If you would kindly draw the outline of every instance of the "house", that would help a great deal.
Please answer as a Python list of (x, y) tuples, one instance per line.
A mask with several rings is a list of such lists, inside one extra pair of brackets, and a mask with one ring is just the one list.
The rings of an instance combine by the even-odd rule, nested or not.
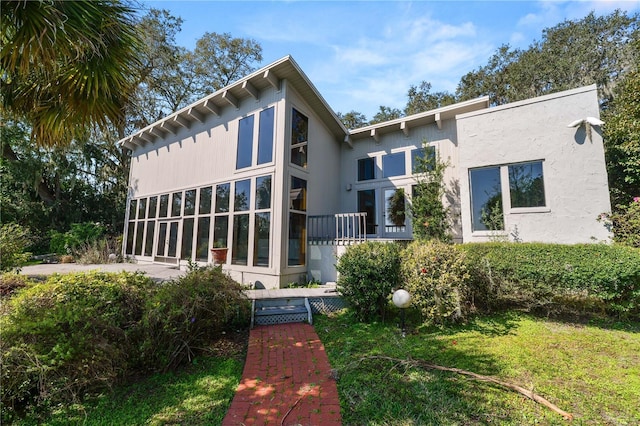
[[(185, 266), (186, 262), (213, 263), (212, 248), (218, 245), (229, 249), (221, 264), (239, 282), (261, 288), (275, 288), (312, 279), (324, 282), (336, 280), (335, 258), (350, 244), (370, 239), (401, 240), (413, 238), (410, 215), (390, 216), (391, 204), (408, 206), (414, 186), (413, 164), (418, 156), (435, 155), (449, 165), (444, 176), (448, 194), (443, 201), (452, 211), (452, 232), (457, 242), (484, 241), (500, 238), (522, 241), (573, 243), (609, 240), (609, 233), (595, 218), (610, 208), (602, 138), (596, 125), (566, 126), (578, 119), (600, 116), (595, 85), (492, 108), (485, 97), (354, 130), (347, 130), (292, 57), (285, 57), (119, 141), (132, 152), (123, 254), (140, 262), (160, 262)], [(493, 207), (498, 225), (487, 227), (486, 208)]]

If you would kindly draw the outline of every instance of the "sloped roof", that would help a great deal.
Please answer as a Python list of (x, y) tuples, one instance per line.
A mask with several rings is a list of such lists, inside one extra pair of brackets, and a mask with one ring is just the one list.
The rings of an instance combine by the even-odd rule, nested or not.
[(380, 135), (402, 130), (407, 136), (410, 128), (436, 123), (440, 129), (442, 120), (455, 118), (457, 115), (489, 108), (489, 96), (479, 98), (458, 103), (400, 118), (352, 130), (350, 132), (349, 140), (344, 140), (347, 142), (368, 137), (372, 137), (377, 140)]
[(118, 144), (134, 150), (136, 146), (143, 146), (149, 143), (153, 143), (158, 139), (162, 139), (169, 134), (176, 134), (180, 127), (190, 127), (195, 122), (204, 122), (208, 115), (221, 115), (224, 108), (229, 107), (238, 108), (241, 102), (248, 98), (258, 99), (262, 90), (272, 87), (279, 91), (281, 84), (281, 80), (285, 80), (302, 96), (331, 132), (336, 136), (336, 140), (341, 141), (350, 133), (291, 56), (286, 56), (278, 60), (174, 113), (163, 118), (119, 141)]

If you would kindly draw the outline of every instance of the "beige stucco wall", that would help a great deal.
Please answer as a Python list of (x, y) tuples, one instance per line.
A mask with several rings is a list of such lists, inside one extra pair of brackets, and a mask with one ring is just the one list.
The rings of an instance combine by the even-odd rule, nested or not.
[[(610, 206), (602, 137), (599, 127), (592, 128), (591, 138), (586, 134), (584, 126), (577, 128), (566, 127), (569, 123), (588, 116), (599, 117), (599, 112), (596, 85), (586, 87), (477, 112), (457, 116), (459, 151), (460, 189), (464, 242), (485, 241), (496, 235), (488, 231), (472, 232), (469, 180), (469, 168), (504, 165), (535, 160), (543, 160), (546, 207), (537, 211), (514, 210), (505, 202), (505, 234), (509, 235), (515, 232), (522, 241), (531, 241), (561, 243), (580, 243), (609, 240), (610, 234), (596, 219), (599, 214), (610, 210)], [(502, 179), (503, 202), (508, 188), (508, 178), (503, 172)]]

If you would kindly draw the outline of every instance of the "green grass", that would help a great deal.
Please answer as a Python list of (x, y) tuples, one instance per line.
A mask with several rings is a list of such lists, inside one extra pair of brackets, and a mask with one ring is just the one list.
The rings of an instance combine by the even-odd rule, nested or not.
[(517, 393), (486, 382), (481, 382), (455, 373), (427, 370), (413, 364), (409, 365), (375, 357), (419, 360), (491, 376), (533, 391), (574, 415), (574, 425), (636, 425), (640, 423), (640, 326), (622, 325), (615, 327), (601, 327), (562, 323), (515, 314), (510, 314), (474, 319), (469, 324), (450, 328), (411, 330), (404, 339), (395, 323), (357, 324), (347, 312), (331, 318), (317, 316), (315, 320), (315, 327), (327, 351), (331, 365), (337, 370), (342, 417), (345, 425), (458, 425), (481, 424), (520, 425), (540, 424), (544, 425), (567, 424), (561, 416)]
[(107, 394), (89, 400), (85, 403), (59, 408), (45, 421), (28, 420), (18, 423), (22, 425), (83, 425), (87, 426), (136, 425), (166, 425), (170, 424), (199, 425), (217, 425), (221, 423), (227, 411), (241, 377), (243, 362), (235, 358), (203, 357), (186, 369), (176, 373), (158, 374), (129, 386), (120, 387), (111, 394)]

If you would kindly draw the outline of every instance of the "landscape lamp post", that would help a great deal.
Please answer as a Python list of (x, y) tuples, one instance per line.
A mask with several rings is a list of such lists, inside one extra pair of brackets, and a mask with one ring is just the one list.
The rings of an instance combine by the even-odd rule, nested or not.
[(406, 290), (402, 289), (398, 289), (393, 293), (392, 300), (395, 306), (401, 309), (401, 324), (402, 336), (404, 337), (406, 336), (405, 325), (405, 310), (411, 303), (411, 296)]

